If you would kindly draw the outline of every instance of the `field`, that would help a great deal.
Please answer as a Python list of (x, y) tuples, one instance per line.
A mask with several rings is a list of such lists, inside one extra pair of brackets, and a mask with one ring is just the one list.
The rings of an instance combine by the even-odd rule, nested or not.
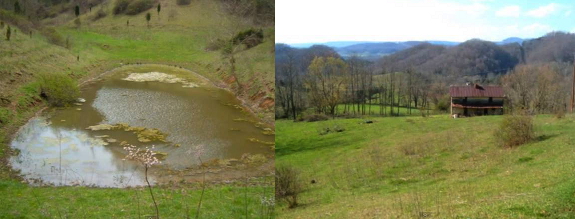
[[(141, 188), (122, 189), (79, 187), (32, 187), (20, 182), (19, 176), (8, 167), (6, 160), (12, 152), (9, 147), (10, 138), (34, 113), (47, 105), (32, 88), (39, 75), (57, 72), (66, 73), (79, 82), (86, 81), (104, 72), (126, 64), (153, 63), (180, 66), (191, 70), (209, 79), (217, 85), (230, 90), (265, 122), (272, 123), (273, 93), (274, 68), (274, 27), (269, 25), (260, 26), (252, 24), (248, 18), (228, 14), (217, 1), (200, 0), (184, 6), (176, 5), (176, 1), (160, 0), (162, 10), (159, 16), (155, 7), (134, 16), (112, 14), (114, 0), (109, 0), (106, 4), (95, 6), (91, 12), (84, 12), (79, 16), (80, 26), (75, 22), (73, 12), (64, 12), (53, 18), (39, 21), (39, 25), (56, 30), (53, 34), (40, 34), (40, 30), (34, 29), (30, 35), (13, 23), (7, 22), (12, 28), (11, 41), (6, 41), (2, 36), (0, 43), (0, 191), (0, 217), (42, 218), (47, 217), (86, 218), (135, 217), (155, 214), (153, 209), (148, 191)], [(250, 217), (268, 217), (270, 213), (261, 202), (261, 198), (270, 196), (274, 181), (266, 178), (243, 181), (210, 185), (204, 195), (201, 214), (206, 218), (224, 218), (233, 215), (246, 215)], [(198, 182), (154, 188), (159, 203), (160, 215), (164, 217), (195, 217), (200, 191)], [(250, 49), (239, 49), (235, 56), (235, 74), (230, 73), (229, 61), (217, 50), (209, 51), (204, 48), (217, 39), (228, 40), (241, 31), (249, 28), (263, 28), (264, 39), (262, 43)], [(93, 19), (100, 10), (108, 15), (100, 19)], [(148, 27), (145, 17), (147, 11), (153, 16)], [(271, 107), (261, 105), (267, 98), (272, 100)], [(10, 13), (1, 10), (0, 19)], [(6, 27), (1, 27), (0, 31), (4, 37)], [(239, 83), (229, 79), (233, 76)]]
[[(382, 106), (377, 104), (371, 104), (371, 107), (369, 104), (365, 104), (365, 106), (360, 106), (358, 111), (358, 105), (352, 106), (351, 104), (347, 104), (348, 113), (353, 115), (354, 111), (359, 115), (361, 115), (361, 112), (364, 111), (366, 115), (380, 115), (380, 111)], [(411, 113), (409, 108), (405, 107), (400, 107), (394, 106), (393, 111), (394, 115), (405, 116), (416, 115), (421, 115), (420, 110), (413, 107), (411, 109)], [(344, 114), (346, 107), (344, 104), (339, 104), (336, 109), (337, 114)], [(384, 105), (383, 110), (384, 115), (390, 115), (391, 106)], [(436, 114), (437, 112), (431, 109), (425, 112), (425, 114)]]
[[(123, 189), (76, 187), (30, 187), (19, 182), (0, 180), (1, 202), (0, 210), (2, 217), (13, 218), (145, 218), (155, 217), (155, 212), (152, 200), (146, 188), (133, 188)], [(228, 218), (232, 215), (240, 217), (255, 218), (269, 218), (273, 211), (267, 206), (261, 204), (262, 197), (269, 197), (274, 189), (269, 185), (271, 180), (262, 178), (248, 182), (247, 186), (241, 184), (219, 185), (207, 189), (204, 194), (200, 214), (200, 218)], [(196, 216), (201, 193), (197, 185), (180, 185), (171, 187), (154, 188), (154, 193), (158, 206), (161, 218), (190, 218)]]
[[(299, 197), (299, 206), (290, 209), (284, 202), (276, 208), (278, 218), (503, 218), (534, 218), (538, 217), (559, 218), (575, 217), (575, 183), (573, 169), (575, 165), (575, 117), (571, 116), (561, 119), (548, 115), (540, 115), (535, 118), (536, 141), (511, 149), (499, 147), (493, 135), (503, 116), (493, 116), (453, 119), (444, 114), (428, 117), (371, 117), (360, 119), (339, 119), (317, 122), (276, 121), (276, 166), (291, 166), (299, 170), (303, 191)], [(331, 130), (345, 130), (341, 132), (325, 132)], [(365, 120), (373, 120), (368, 125)]]

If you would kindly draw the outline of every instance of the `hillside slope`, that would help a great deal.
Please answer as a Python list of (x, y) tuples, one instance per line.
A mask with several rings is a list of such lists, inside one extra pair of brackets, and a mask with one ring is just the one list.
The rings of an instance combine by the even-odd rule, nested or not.
[[(537, 140), (513, 149), (500, 148), (495, 142), (494, 131), (503, 117), (497, 116), (452, 119), (443, 115), (425, 118), (417, 117), (367, 118), (374, 123), (366, 124), (364, 119), (340, 119), (309, 123), (305, 122), (277, 121), (276, 166), (290, 165), (300, 171), (303, 191), (299, 197), (299, 207), (290, 209), (284, 204), (278, 206), (278, 218), (417, 218), (424, 214), (437, 218), (533, 218), (537, 217), (570, 218), (575, 216), (573, 212), (575, 186), (573, 178), (574, 155), (575, 116), (559, 119), (545, 115), (536, 117), (535, 122)], [(327, 128), (336, 127), (345, 131), (320, 134)]]
[[(35, 75), (52, 72), (64, 72), (78, 79), (87, 78), (90, 73), (96, 74), (124, 64), (143, 63), (157, 63), (182, 66), (209, 78), (220, 86), (232, 89), (252, 110), (271, 123), (273, 116), (270, 112), (273, 105), (274, 50), (273, 37), (273, 26), (257, 26), (249, 19), (230, 14), (226, 10), (220, 3), (212, 1), (193, 1), (190, 5), (180, 6), (173, 1), (160, 1), (163, 7), (161, 13), (157, 14), (154, 7), (148, 11), (153, 15), (148, 28), (143, 12), (135, 16), (121, 15), (113, 15), (113, 1), (94, 6), (92, 11), (79, 15), (79, 25), (70, 13), (66, 13), (34, 23), (31, 37), (15, 23), (5, 19), (7, 24), (12, 26), (13, 32), (11, 41), (0, 40), (1, 51), (0, 56), (0, 73), (4, 76), (0, 80), (2, 97), (4, 101), (2, 107), (14, 106), (10, 109), (18, 108), (17, 97), (23, 95), (17, 88), (34, 79)], [(205, 49), (216, 40), (224, 41), (230, 39), (239, 32), (253, 27), (264, 29), (263, 43), (249, 49), (239, 48), (236, 54), (235, 76), (243, 87), (239, 89), (236, 83), (227, 83), (231, 73), (229, 63), (219, 50), (209, 51)], [(56, 30), (48, 34), (39, 34), (52, 29)], [(7, 27), (3, 27), (1, 32), (5, 32)], [(18, 18), (22, 15), (12, 15)]]

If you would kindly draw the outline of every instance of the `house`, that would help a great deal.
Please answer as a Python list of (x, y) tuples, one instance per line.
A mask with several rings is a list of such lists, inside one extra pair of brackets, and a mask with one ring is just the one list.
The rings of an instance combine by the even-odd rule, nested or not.
[(464, 86), (450, 86), (451, 107), (451, 115), (455, 117), (460, 116), (490, 115), (502, 115), (505, 97), (503, 89), (501, 86), (482, 86), (478, 84), (468, 84)]

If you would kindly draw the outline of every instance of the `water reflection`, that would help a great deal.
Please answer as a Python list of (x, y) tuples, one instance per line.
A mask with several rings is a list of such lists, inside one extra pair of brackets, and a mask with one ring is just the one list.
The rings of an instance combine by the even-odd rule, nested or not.
[(36, 179), (40, 179), (45, 183), (57, 185), (93, 185), (111, 187), (124, 187), (130, 185), (144, 185), (143, 177), (140, 171), (137, 171), (138, 165), (134, 162), (122, 160), (125, 155), (116, 148), (104, 146), (102, 140), (90, 136), (90, 133), (83, 130), (76, 130), (60, 127), (53, 127), (43, 116), (32, 120), (22, 128), (12, 143), (12, 147), (20, 151), (19, 155), (10, 159), (13, 168), (20, 170), (31, 183)]

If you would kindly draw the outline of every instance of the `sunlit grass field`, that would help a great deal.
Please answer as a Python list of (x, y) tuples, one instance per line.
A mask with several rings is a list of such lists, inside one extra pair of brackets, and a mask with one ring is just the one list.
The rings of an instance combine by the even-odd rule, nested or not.
[[(359, 108), (357, 105), (347, 104), (347, 108), (345, 104), (339, 104), (336, 109), (337, 114), (342, 115), (340, 114), (345, 114), (347, 109), (347, 114), (354, 115), (360, 115), (387, 116), (392, 115), (392, 108), (386, 104), (382, 106), (378, 104), (365, 104), (365, 106), (360, 105)], [(403, 106), (399, 107), (395, 106), (393, 108), (393, 115), (398, 116), (416, 116), (421, 115), (421, 111), (414, 107), (408, 108)], [(439, 113), (435, 110), (429, 109), (431, 110), (424, 110), (424, 114), (435, 114)]]
[[(31, 187), (17, 182), (0, 180), (1, 201), (0, 210), (3, 218), (144, 218), (155, 217), (155, 210), (147, 188), (133, 188), (125, 189), (103, 188), (69, 187)], [(273, 193), (273, 186), (269, 183), (273, 180), (269, 177), (265, 179), (249, 180), (251, 185), (243, 186), (239, 183), (235, 184), (215, 186), (207, 189), (202, 199), (202, 206), (200, 210), (200, 218), (234, 218), (238, 217), (245, 218), (268, 218), (273, 215), (270, 208), (261, 204), (262, 197), (269, 198)], [(171, 187), (154, 188), (154, 194), (157, 201), (161, 218), (195, 218), (202, 190), (196, 185), (180, 185)], [(259, 187), (252, 184), (257, 182)]]
[[(339, 119), (317, 122), (276, 121), (276, 166), (289, 165), (299, 169), (304, 190), (299, 197), (299, 206), (290, 210), (285, 203), (277, 206), (278, 218), (418, 218), (422, 217), (441, 218), (531, 218), (537, 217), (564, 218), (574, 217), (575, 193), (574, 169), (575, 165), (575, 119), (572, 115), (562, 119), (547, 115), (535, 117), (536, 141), (511, 149), (499, 147), (494, 135), (503, 116), (492, 116), (452, 119), (444, 114), (430, 117), (371, 117), (355, 119)], [(337, 127), (345, 131), (325, 133), (326, 128)], [(364, 120), (373, 120), (373, 124), (367, 124)]]

